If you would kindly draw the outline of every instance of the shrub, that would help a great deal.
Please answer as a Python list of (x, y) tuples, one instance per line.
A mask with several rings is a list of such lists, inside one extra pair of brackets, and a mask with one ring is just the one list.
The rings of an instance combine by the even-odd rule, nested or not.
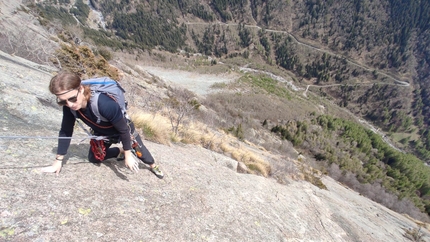
[(300, 170), (302, 174), (305, 181), (307, 181), (321, 189), (327, 190), (327, 188), (321, 179), (322, 173), (319, 171), (313, 168), (302, 163), (301, 165), (300, 163)]
[(411, 241), (418, 242), (425, 241), (422, 239), (424, 235), (421, 231), (421, 227), (417, 228), (409, 229), (403, 229), (405, 230), (405, 234), (404, 234), (406, 238), (410, 239)]
[(117, 69), (109, 65), (109, 63), (101, 56), (96, 57), (92, 51), (88, 46), (77, 46), (73, 44), (66, 44), (62, 44), (60, 49), (56, 50), (56, 56), (58, 61), (59, 61), (58, 65), (60, 65), (62, 69), (66, 69), (75, 72), (80, 73), (82, 77), (104, 76), (108, 76), (115, 80), (119, 80), (119, 73)]
[(111, 52), (108, 50), (104, 48), (102, 48), (98, 50), (98, 53), (107, 61), (108, 61), (112, 60), (112, 56), (113, 57)]

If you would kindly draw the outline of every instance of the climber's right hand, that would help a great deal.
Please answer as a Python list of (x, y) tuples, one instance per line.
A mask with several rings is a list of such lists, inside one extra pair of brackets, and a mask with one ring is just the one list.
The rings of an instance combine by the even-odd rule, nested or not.
[(62, 160), (58, 160), (56, 159), (52, 165), (47, 167), (42, 168), (41, 171), (43, 172), (52, 173), (56, 173), (56, 175), (60, 175), (59, 174), (62, 168)]

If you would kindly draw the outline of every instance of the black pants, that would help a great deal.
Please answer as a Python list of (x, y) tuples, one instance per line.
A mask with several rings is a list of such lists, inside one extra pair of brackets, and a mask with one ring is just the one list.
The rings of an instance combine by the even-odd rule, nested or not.
[[(128, 123), (130, 130), (131, 134), (133, 134), (138, 144), (140, 152), (142, 153), (142, 156), (138, 158), (146, 164), (151, 165), (154, 163), (154, 159), (151, 154), (148, 150), (144, 145), (140, 136), (135, 130), (134, 124), (130, 121)], [(111, 140), (109, 141), (104, 141), (104, 143), (106, 150), (106, 155), (104, 159), (105, 160), (118, 157), (119, 153), (120, 153), (120, 149), (117, 147), (110, 148), (110, 147), (113, 143), (117, 143), (121, 140), (113, 141), (115, 140)], [(92, 147), (90, 147), (88, 155), (88, 160), (93, 163), (100, 163), (101, 161), (95, 158), (95, 156), (91, 148)]]

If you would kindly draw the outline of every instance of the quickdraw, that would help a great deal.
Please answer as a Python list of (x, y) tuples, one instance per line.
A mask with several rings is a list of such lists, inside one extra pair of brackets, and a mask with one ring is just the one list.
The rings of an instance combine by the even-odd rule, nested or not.
[[(135, 129), (134, 131), (130, 136), (132, 144), (132, 151), (136, 157), (137, 156), (138, 158), (142, 158), (142, 153), (141, 148), (139, 144), (136, 139), (137, 136), (139, 135)], [(127, 125), (128, 125), (130, 132), (132, 129), (132, 127), (130, 125), (132, 121), (130, 120), (128, 116), (126, 116)]]
[(132, 145), (132, 152), (139, 158), (143, 157), (142, 156), (142, 153), (140, 149), (140, 147), (137, 141), (133, 140), (132, 139), (133, 144)]
[(90, 143), (91, 147), (91, 149), (96, 159), (100, 161), (103, 161), (106, 155), (106, 148), (103, 140), (97, 140), (91, 139)]

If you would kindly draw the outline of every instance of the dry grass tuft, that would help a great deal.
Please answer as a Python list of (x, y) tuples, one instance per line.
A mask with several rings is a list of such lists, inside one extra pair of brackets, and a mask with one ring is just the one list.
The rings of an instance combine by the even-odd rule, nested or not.
[(410, 215), (403, 213), (401, 214), (413, 222), (416, 223), (419, 228), (419, 229), (424, 228), (430, 231), (430, 224), (425, 222), (423, 222), (414, 218), (413, 219)]
[(405, 232), (404, 236), (412, 241), (417, 242), (426, 241), (423, 239), (424, 235), (421, 231), (421, 227), (417, 227), (419, 228), (411, 228), (407, 229), (403, 228), (403, 229)]
[(251, 173), (260, 175), (268, 177), (271, 171), (271, 167), (269, 163), (260, 157), (252, 151), (242, 145), (238, 144), (237, 138), (220, 131), (220, 132), (215, 133), (211, 131), (207, 128), (203, 126), (194, 124), (192, 128), (188, 128), (186, 132), (182, 132), (183, 137), (187, 137), (187, 142), (200, 145), (205, 148), (221, 153), (228, 155), (232, 158), (239, 162), (243, 162), (249, 169)]
[(250, 152), (249, 150), (241, 149), (235, 149), (231, 155), (234, 159), (242, 162), (250, 169), (251, 173), (252, 173), (264, 176), (264, 177), (268, 177), (271, 172), (271, 167), (269, 163), (254, 153)]
[(169, 145), (171, 138), (171, 133), (169, 132), (170, 128), (167, 118), (159, 115), (155, 115), (130, 108), (128, 113), (136, 128), (136, 129), (140, 130), (144, 137), (144, 138), (153, 142)]
[(300, 172), (298, 175), (300, 180), (305, 180), (318, 187), (321, 189), (327, 190), (327, 188), (323, 182), (322, 182), (321, 178), (324, 174), (322, 172), (314, 168), (305, 162), (304, 157), (299, 155), (299, 159), (295, 162), (296, 164), (299, 168)]
[(187, 123), (187, 127), (180, 127), (178, 134), (175, 135), (172, 129), (168, 118), (158, 114), (150, 114), (130, 107), (129, 114), (135, 125), (138, 130), (141, 130), (145, 139), (155, 142), (165, 144), (171, 144), (169, 143), (179, 141), (183, 143), (198, 145), (204, 148), (227, 155), (239, 162), (243, 162), (248, 168), (250, 173), (268, 177), (271, 172), (271, 167), (269, 163), (250, 149), (240, 144), (236, 137), (234, 137), (221, 131), (213, 131), (204, 124), (196, 122), (191, 122)]

